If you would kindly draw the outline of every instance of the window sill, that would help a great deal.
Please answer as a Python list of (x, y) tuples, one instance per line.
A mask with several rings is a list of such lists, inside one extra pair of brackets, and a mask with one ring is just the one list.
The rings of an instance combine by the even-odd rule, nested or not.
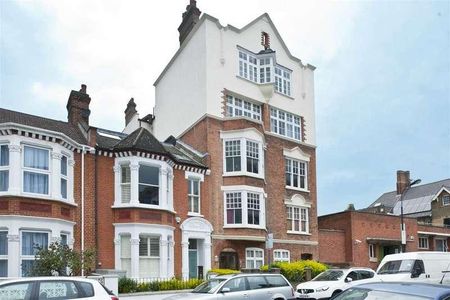
[(285, 186), (286, 189), (298, 191), (308, 193), (309, 193), (311, 192), (307, 189), (298, 188), (290, 186)]
[(43, 200), (47, 201), (58, 202), (64, 204), (65, 204), (76, 207), (78, 206), (75, 202), (60, 198), (53, 198), (49, 195), (37, 194), (31, 193), (27, 193), (23, 192), (19, 194), (11, 193), (6, 191), (2, 191), (1, 193), (0, 191), (0, 196), (11, 196), (25, 198), (33, 198), (37, 200)]
[(114, 204), (114, 205), (110, 207), (114, 209), (119, 208), (137, 208), (150, 209), (166, 211), (176, 214), (177, 213), (173, 210), (168, 208), (159, 207), (161, 206), (142, 204), (138, 203), (134, 204), (126, 203), (121, 203), (119, 204)]
[(295, 100), (295, 98), (291, 96), (275, 90), (274, 88), (274, 93), (275, 93), (290, 99), (291, 100)]
[(263, 175), (255, 174), (257, 173), (244, 172), (240, 171), (242, 172), (226, 172), (222, 174), (222, 177), (231, 177), (242, 176), (255, 178), (264, 180), (265, 179)]
[(237, 225), (232, 224), (228, 224), (223, 226), (224, 229), (251, 229), (266, 230), (266, 228), (262, 226), (249, 225), (243, 224), (235, 224)]
[(378, 259), (376, 258), (369, 258), (369, 262), (378, 262)]
[(311, 233), (306, 232), (302, 232), (292, 231), (288, 230), (287, 233), (290, 234), (300, 235), (311, 236)]
[(205, 216), (199, 213), (189, 212), (188, 211), (187, 215), (193, 217), (202, 217), (202, 218)]

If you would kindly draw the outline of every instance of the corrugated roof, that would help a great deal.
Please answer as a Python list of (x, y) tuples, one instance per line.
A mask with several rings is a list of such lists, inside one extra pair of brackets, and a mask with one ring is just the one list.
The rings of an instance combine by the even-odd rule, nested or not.
[(28, 114), (20, 112), (0, 108), (0, 123), (14, 123), (43, 129), (55, 132), (62, 133), (80, 144), (87, 144), (87, 140), (81, 132), (80, 129), (75, 126), (63, 121), (55, 120), (33, 115)]

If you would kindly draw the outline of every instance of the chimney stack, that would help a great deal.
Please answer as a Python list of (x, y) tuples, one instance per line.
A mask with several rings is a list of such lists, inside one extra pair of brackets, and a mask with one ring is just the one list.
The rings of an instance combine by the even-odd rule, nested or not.
[(135, 101), (134, 103), (134, 98), (131, 98), (128, 103), (126, 108), (124, 112), (125, 112), (125, 126), (127, 126), (132, 119), (135, 114), (137, 113), (136, 106)]
[(179, 27), (178, 26), (179, 35), (179, 39), (180, 45), (181, 45), (190, 32), (197, 23), (198, 23), (201, 12), (197, 7), (196, 4), (196, 0), (190, 0), (190, 4), (186, 6), (186, 10), (182, 15), (182, 21)]
[(408, 171), (397, 170), (397, 195), (401, 195), (410, 183), (410, 172)]
[(91, 99), (87, 93), (87, 88), (85, 84), (82, 84), (79, 91), (72, 90), (69, 97), (66, 107), (68, 112), (68, 122), (73, 125), (81, 124), (86, 131), (89, 129), (89, 117), (90, 113), (89, 106)]

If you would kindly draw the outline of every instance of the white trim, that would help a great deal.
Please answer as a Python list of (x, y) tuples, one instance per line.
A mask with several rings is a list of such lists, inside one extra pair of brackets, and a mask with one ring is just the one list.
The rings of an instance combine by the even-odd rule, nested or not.
[(310, 162), (310, 155), (304, 152), (303, 152), (301, 148), (297, 146), (291, 149), (283, 148), (283, 155), (286, 157), (302, 161), (309, 162)]
[[(248, 268), (248, 261), (253, 261), (254, 265), (252, 269), (259, 269), (259, 267), (263, 266), (265, 262), (264, 257), (264, 249), (255, 247), (247, 247), (249, 248), (245, 248), (245, 267)], [(247, 258), (247, 251), (253, 251), (254, 256), (249, 258), (248, 256)], [(256, 257), (256, 252), (260, 252), (262, 255), (262, 257)], [(261, 264), (261, 266), (257, 266), (256, 262), (258, 261), (262, 261)]]
[(265, 233), (264, 236), (258, 236), (238, 235), (225, 235), (213, 234), (210, 236), (214, 239), (219, 240), (237, 240), (252, 241), (256, 241), (263, 242), (266, 240)]
[(267, 195), (264, 190), (264, 188), (257, 187), (253, 186), (243, 185), (234, 185), (232, 186), (221, 186), (221, 190), (224, 191), (241, 191), (243, 190), (251, 192), (260, 193), (264, 194), (264, 197), (267, 197)]
[(186, 171), (185, 172), (185, 179), (189, 179), (189, 177), (195, 178), (201, 180), (199, 181), (204, 182), (204, 174), (194, 172)]
[[(227, 186), (226, 188), (222, 185), (223, 195), (223, 212), (224, 216), (223, 223), (223, 228), (245, 228), (262, 229), (266, 230), (266, 206), (265, 204), (267, 196), (262, 188), (260, 188), (249, 186), (234, 186), (239, 188), (235, 189), (229, 189), (233, 186)], [(241, 201), (241, 223), (233, 224), (235, 223), (229, 224), (227, 222), (227, 193), (240, 193)], [(259, 194), (259, 225), (251, 224), (248, 223), (248, 193)]]
[(428, 235), (432, 235), (446, 237), (450, 237), (450, 233), (445, 233), (431, 232), (421, 231), (416, 232), (419, 234)]
[(450, 190), (447, 187), (443, 186), (434, 196), (431, 201), (432, 201), (436, 200), (443, 191), (445, 191), (449, 194), (450, 194)]
[[(285, 249), (274, 249), (273, 252), (273, 259), (274, 263), (275, 261), (286, 262), (290, 262), (290, 251)], [(287, 260), (285, 259), (283, 259), (283, 253), (287, 253)], [(275, 257), (278, 252), (280, 254), (280, 258), (277, 258)]]

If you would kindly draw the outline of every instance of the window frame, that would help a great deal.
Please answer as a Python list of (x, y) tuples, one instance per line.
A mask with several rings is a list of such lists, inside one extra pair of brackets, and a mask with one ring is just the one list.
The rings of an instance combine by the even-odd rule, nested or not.
[(373, 262), (377, 262), (378, 261), (377, 254), (376, 244), (370, 243), (368, 245), (368, 251), (369, 261)]
[[(303, 191), (309, 191), (308, 186), (308, 162), (306, 161), (293, 158), (289, 157), (285, 157), (285, 189), (291, 189)], [(294, 186), (294, 179), (297, 175), (297, 183), (298, 187)], [(297, 165), (297, 174), (294, 173), (294, 166), (295, 162)], [(301, 187), (301, 180), (303, 176), (304, 187)], [(289, 173), (289, 177), (290, 185), (288, 185), (287, 178)], [(301, 172), (302, 168), (304, 173), (302, 176)], [(303, 168), (301, 167), (303, 164)]]
[[(276, 261), (283, 262), (290, 262), (290, 251), (285, 249), (276, 249), (274, 250), (273, 251), (273, 261), (276, 262)], [(287, 258), (285, 258), (284, 259), (283, 254), (287, 254)], [(280, 257), (277, 257), (278, 256)]]
[[(160, 236), (152, 235), (140, 235), (139, 238), (139, 258), (143, 258), (160, 259), (161, 257), (161, 238)], [(152, 243), (152, 240), (157, 240), (158, 250), (158, 256), (152, 255), (151, 247)], [(140, 246), (141, 242), (141, 239), (145, 239), (146, 240), (147, 250), (147, 255), (141, 255), (141, 250)]]
[[(245, 248), (245, 265), (247, 269), (260, 269), (257, 266), (257, 261), (261, 261), (261, 266), (263, 266), (265, 261), (264, 258), (264, 249), (255, 247), (247, 247), (249, 248)], [(252, 268), (249, 267), (249, 261), (253, 261), (254, 265), (254, 267)], [(249, 257), (247, 252), (249, 251), (253, 252), (253, 257)], [(263, 255), (261, 257), (257, 257), (255, 252), (259, 252)]]
[(449, 206), (450, 204), (450, 195), (443, 195), (442, 198), (442, 206)]
[[(302, 117), (271, 106), (270, 109), (270, 132), (289, 139), (294, 140), (298, 142), (303, 142), (302, 121)], [(291, 133), (291, 135), (288, 134), (289, 130)]]
[[(224, 202), (224, 228), (248, 228), (263, 229), (266, 227), (265, 212), (265, 195), (263, 192), (249, 188), (246, 189), (245, 186), (238, 186), (237, 188), (231, 187), (232, 188), (227, 187), (223, 192)], [(227, 199), (229, 194), (234, 194), (239, 195), (240, 203), (241, 223), (228, 223), (228, 210), (232, 209), (237, 210), (236, 208), (229, 208)], [(259, 224), (253, 224), (249, 222), (249, 213), (251, 209), (253, 213), (258, 211)], [(250, 199), (252, 200), (258, 200), (260, 203), (252, 203), (249, 200), (249, 195), (257, 195), (258, 199)], [(253, 209), (248, 206), (255, 205), (255, 204), (259, 206), (259, 209)], [(255, 219), (254, 215), (252, 219)]]
[[(61, 179), (60, 184), (60, 190), (61, 198), (65, 200), (68, 200), (68, 195), (69, 195), (68, 191), (69, 187), (68, 185), (69, 177), (69, 158), (67, 155), (63, 154), (61, 156), (61, 162), (60, 167), (61, 165), (60, 171), (60, 175)], [(63, 173), (63, 163), (65, 157), (65, 168), (66, 174)], [(63, 194), (63, 181), (65, 181), (65, 197)]]
[[(2, 254), (0, 252), (0, 261), (5, 261), (6, 263), (6, 270), (5, 277), (8, 277), (8, 242), (9, 244), (8, 237), (8, 230), (0, 230), (0, 234), (5, 234), (5, 245), (6, 253)], [(2, 277), (1, 274), (0, 277)], [(0, 248), (1, 250), (1, 246)]]
[[(131, 163), (129, 162), (125, 162), (120, 164), (119, 163), (120, 172), (119, 170), (120, 176), (119, 180), (120, 184), (120, 203), (127, 204), (129, 204), (131, 201)], [(124, 168), (127, 169), (128, 169), (129, 175), (129, 181), (127, 182), (123, 182), (123, 176)], [(128, 190), (129, 196), (129, 197), (128, 201), (124, 201), (124, 196), (123, 198), (124, 192), (124, 188), (127, 187), (128, 185), (129, 192)]]
[(10, 166), (10, 161), (9, 144), (7, 143), (0, 143), (0, 163), (1, 161), (1, 147), (6, 147), (7, 155), (7, 164), (3, 165), (0, 164), (0, 173), (1, 173), (5, 172), (6, 176), (6, 188), (5, 190), (1, 190), (0, 188), (0, 193), (4, 193), (8, 192), (9, 188)]
[[(285, 203), (287, 219), (286, 217), (288, 228), (287, 233), (294, 234), (304, 234), (309, 235), (310, 233), (309, 211), (310, 207), (300, 205), (292, 204), (286, 204)], [(295, 230), (295, 223), (298, 220), (298, 226), (299, 230)], [(296, 219), (295, 217), (296, 215), (294, 210), (298, 209), (298, 219)], [(302, 228), (302, 224), (305, 224), (305, 229), (303, 232)], [(289, 228), (289, 222), (291, 222), (291, 226)], [(302, 211), (306, 212), (303, 215)], [(305, 216), (304, 220), (302, 217)]]
[[(148, 163), (141, 161), (139, 161), (139, 168), (137, 176), (138, 193), (137, 198), (138, 196), (138, 203), (142, 205), (157, 206), (157, 207), (161, 206), (162, 199), (161, 195), (162, 181), (161, 183), (162, 178), (161, 173), (161, 166)], [(158, 189), (158, 204), (149, 203), (145, 203), (140, 201), (140, 195), (139, 189), (141, 185), (153, 187), (157, 187)], [(151, 184), (147, 183), (141, 183), (140, 180), (140, 173), (142, 169), (142, 166), (144, 166), (158, 169), (158, 185)], [(131, 172), (130, 174), (130, 181), (131, 179)]]
[(418, 239), (418, 248), (421, 249), (429, 249), (429, 237), (427, 236), (419, 236)]
[(262, 105), (254, 102), (250, 101), (228, 94), (224, 97), (226, 97), (226, 106), (225, 113), (226, 117), (235, 118), (241, 118), (243, 117), (251, 119), (251, 120), (260, 121), (262, 120)]
[[(188, 214), (192, 214), (199, 215), (201, 214), (201, 179), (197, 177), (191, 176), (190, 175), (187, 179), (188, 183), (188, 194), (187, 192), (188, 200)], [(196, 182), (198, 186), (197, 191), (198, 189), (198, 194), (194, 194), (194, 190), (195, 192), (194, 185)], [(198, 211), (194, 211), (193, 208), (195, 207), (194, 202), (196, 199), (197, 203)], [(191, 192), (193, 193), (189, 193), (189, 190), (193, 191)]]
[[(223, 176), (247, 176), (254, 177), (262, 179), (264, 178), (264, 151), (263, 147), (262, 142), (250, 138), (242, 137), (235, 138), (223, 138)], [(240, 170), (227, 171), (227, 159), (231, 158), (235, 160), (239, 158), (240, 164)], [(239, 155), (230, 156), (229, 154), (227, 157), (227, 143), (237, 143), (239, 146)], [(256, 148), (258, 149), (257, 158), (248, 156), (248, 143), (252, 143), (256, 144)], [(257, 160), (257, 173), (249, 171), (247, 163), (249, 159)], [(234, 167), (234, 160), (233, 165)]]
[(20, 254), (19, 256), (21, 269), (20, 267), (20, 273), (22, 277), (28, 277), (23, 274), (23, 267), (22, 265), (24, 260), (29, 261), (34, 261), (36, 260), (36, 256), (35, 254), (31, 255), (24, 255), (23, 252), (23, 234), (26, 233), (37, 233), (46, 234), (47, 236), (47, 249), (51, 243), (50, 236), (51, 233), (49, 231), (41, 230), (20, 230), (19, 234), (20, 238), (20, 245), (19, 243), (20, 250)]
[[(52, 169), (51, 152), (51, 148), (24, 143), (22, 146), (22, 154), (21, 161), (22, 173), (21, 171), (22, 177), (22, 193), (31, 195), (50, 196), (52, 189)], [(25, 148), (32, 148), (47, 151), (48, 165), (48, 169), (43, 169), (28, 167), (25, 166)], [(25, 191), (25, 172), (46, 175), (47, 177), (47, 193), (37, 193), (33, 192)]]
[(292, 70), (286, 68), (282, 66), (277, 64), (274, 69), (275, 85), (275, 92), (291, 97), (291, 88)]

